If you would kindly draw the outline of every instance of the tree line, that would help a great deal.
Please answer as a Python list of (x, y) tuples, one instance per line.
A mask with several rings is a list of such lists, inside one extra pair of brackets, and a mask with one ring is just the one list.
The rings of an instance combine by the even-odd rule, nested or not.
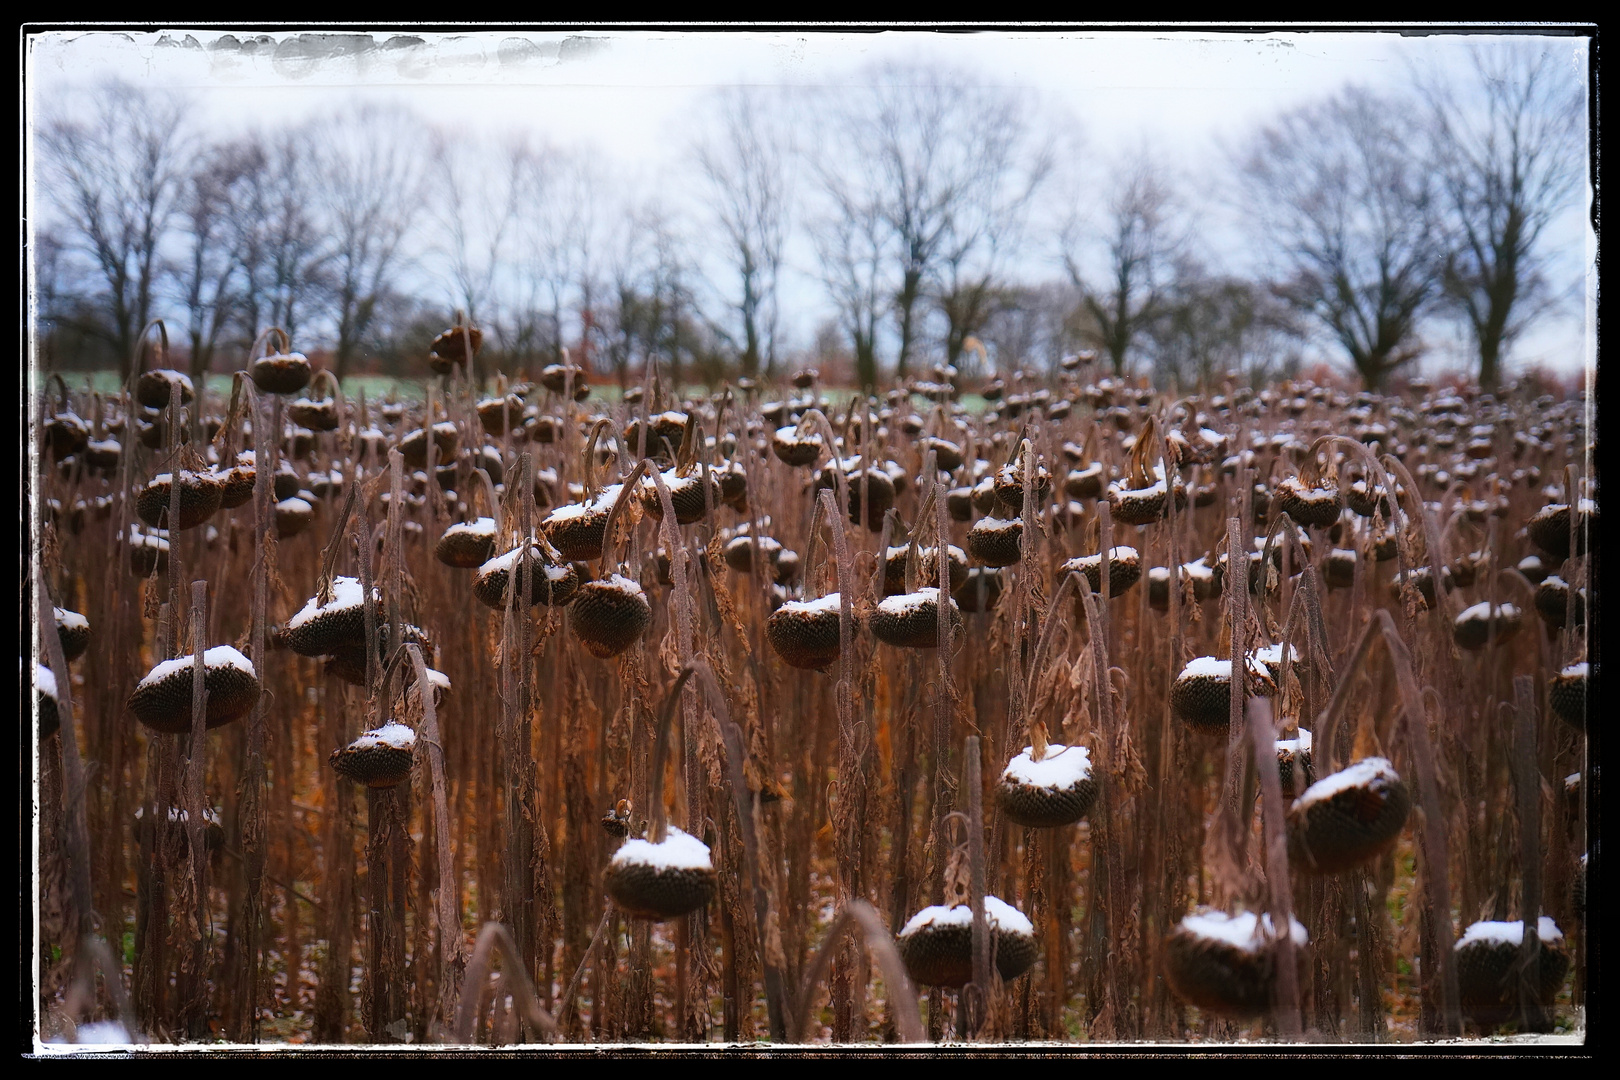
[[(1219, 174), (1188, 183), (1150, 149), (1099, 164), (1086, 153), (1076, 122), (1056, 124), (1034, 98), (940, 66), (889, 63), (867, 69), (851, 88), (727, 89), (710, 97), (685, 148), (692, 196), (672, 202), (678, 183), (639, 193), (596, 154), (547, 145), (531, 132), (492, 137), (437, 130), (402, 107), (350, 103), (310, 122), (222, 137), (209, 134), (186, 99), (113, 81), (87, 90), (90, 109), (39, 117), (35, 147), (34, 251), (41, 357), (52, 367), (129, 369), (148, 320), (164, 316), (193, 374), (236, 367), (260, 328), (281, 325), (304, 350), (328, 350), (335, 373), (409, 373), (455, 309), (486, 330), (485, 367), (517, 371), (572, 355), (596, 374), (628, 381), (654, 361), (676, 380), (767, 374), (807, 361), (858, 385), (921, 374), (932, 361), (985, 370), (1046, 369), (1068, 353), (1091, 349), (1112, 372), (1188, 388), (1230, 372), (1255, 380), (1294, 371), (1314, 346), (1375, 387), (1422, 355), (1440, 326), (1462, 327), (1472, 346), (1479, 383), (1495, 385), (1517, 339), (1558, 305), (1566, 272), (1546, 230), (1583, 193), (1587, 125), (1584, 89), (1547, 49), (1527, 40), (1480, 46), (1461, 77), (1414, 76), (1399, 93), (1353, 87), (1275, 117), (1228, 150)], [(793, 340), (783, 302), (791, 275), (816, 283), (823, 319), (810, 340)], [(1220, 212), (1256, 257), (1246, 269), (1216, 255), (1199, 195), (1224, 192)]]

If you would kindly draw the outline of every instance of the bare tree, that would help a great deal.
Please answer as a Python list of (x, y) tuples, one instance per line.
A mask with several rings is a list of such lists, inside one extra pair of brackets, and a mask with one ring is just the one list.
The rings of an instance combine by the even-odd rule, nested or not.
[(752, 88), (738, 87), (718, 95), (715, 102), (720, 128), (718, 134), (699, 144), (694, 155), (706, 181), (708, 207), (725, 238), (727, 254), (741, 294), (728, 301), (741, 325), (740, 366), (744, 375), (775, 371), (778, 321), (777, 289), (787, 231), (790, 201), (788, 160), (789, 149), (780, 133), (786, 128), (767, 114), (768, 104)]
[(1027, 152), (1017, 145), (1025, 136), (1021, 128), (1007, 128), (992, 134), (989, 154), (1006, 160), (1006, 167), (985, 172), (972, 196), (963, 198), (947, 213), (936, 267), (932, 270), (929, 292), (945, 322), (944, 344), (947, 363), (955, 365), (962, 356), (966, 340), (978, 336), (1008, 298), (1004, 283), (1006, 259), (1019, 250), (1030, 205), (1052, 170), (1054, 158), (1049, 149), (1031, 146)]
[(539, 167), (534, 153), (525, 141), (510, 141), (492, 148), (477, 138), (444, 133), (435, 141), (430, 182), (434, 214), (441, 231), (437, 244), (455, 291), (454, 306), (461, 308), (476, 325), (502, 325), (499, 285), (504, 284), (527, 184), (535, 181)]
[[(1177, 256), (1185, 244), (1176, 219), (1175, 199), (1161, 165), (1144, 152), (1118, 175), (1101, 229), (1088, 226), (1082, 213), (1074, 212), (1062, 229), (1065, 267), (1095, 323), (1095, 344), (1106, 352), (1116, 377), (1126, 374), (1131, 350), (1143, 330), (1158, 318), (1173, 280)], [(1099, 246), (1104, 256), (1102, 274), (1089, 282), (1084, 251), (1089, 246)]]
[(881, 274), (889, 256), (889, 238), (877, 203), (847, 189), (834, 188), (830, 190), (835, 206), (814, 231), (813, 237), (821, 268), (822, 277), (837, 310), (842, 327), (849, 338), (854, 354), (856, 382), (863, 387), (877, 385), (876, 341), (881, 318), (888, 308)]
[(519, 210), (514, 224), (513, 243), (514, 255), (510, 281), (503, 291), (502, 314), (491, 327), (508, 364), (523, 370), (552, 362), (557, 353), (560, 331), (548, 310), (547, 294), (553, 294), (559, 305), (566, 286), (552, 273), (551, 254), (555, 251), (554, 208), (549, 201), (555, 181), (557, 154), (537, 153), (528, 157), (517, 187)]
[(1472, 49), (1474, 81), (1463, 88), (1431, 78), (1420, 78), (1420, 90), (1429, 108), (1434, 172), (1443, 194), (1447, 245), (1443, 281), (1446, 300), (1469, 326), (1476, 348), (1480, 386), (1495, 388), (1506, 351), (1528, 322), (1548, 307), (1552, 297), (1546, 274), (1549, 257), (1540, 241), (1550, 221), (1567, 207), (1583, 167), (1585, 102), (1582, 88), (1544, 43), (1515, 41)]
[(898, 334), (897, 374), (903, 377), (922, 332), (920, 303), (947, 253), (956, 252), (959, 273), (990, 234), (983, 224), (1020, 207), (1047, 172), (1046, 159), (1032, 149), (1031, 108), (1022, 95), (980, 83), (964, 72), (927, 65), (890, 63), (868, 71), (863, 90), (835, 110), (835, 131), (823, 140), (823, 151), (842, 145), (845, 153), (820, 152), (813, 163), (836, 207), (873, 208), (893, 238), (892, 253), (900, 271), (891, 296)]
[(322, 219), (329, 236), (337, 335), (334, 371), (341, 379), (371, 327), (380, 297), (395, 286), (395, 277), (401, 269), (405, 239), (424, 196), (420, 121), (406, 110), (367, 104), (345, 111), (318, 126), (312, 138), (320, 160), (322, 182), (318, 189)]
[(1237, 277), (1211, 274), (1193, 258), (1185, 256), (1180, 259), (1171, 286), (1162, 299), (1158, 316), (1144, 328), (1145, 343), (1151, 351), (1158, 386), (1209, 387), (1227, 372), (1242, 374), (1257, 386), (1298, 366), (1304, 333), (1294, 309), (1262, 284)]
[(641, 277), (645, 255), (645, 234), (636, 221), (626, 220), (620, 228), (614, 230), (608, 245), (607, 276), (606, 290), (610, 300), (603, 317), (596, 319), (596, 329), (604, 341), (604, 354), (622, 389), (629, 385), (629, 371), (639, 354), (640, 330)]
[(963, 354), (965, 341), (980, 334), (1009, 296), (1003, 283), (1005, 255), (1018, 247), (1024, 210), (1046, 172), (1044, 161), (1019, 190), (1004, 193), (1007, 197), (964, 206), (951, 217), (938, 267), (933, 274), (929, 293), (945, 323), (944, 345), (947, 363), (956, 364)]
[(1005, 299), (1005, 292), (988, 270), (965, 271), (961, 263), (947, 262), (935, 299), (939, 311), (946, 321), (945, 350), (947, 362), (953, 365), (962, 357), (965, 343), (978, 335), (999, 310)]
[(40, 133), (44, 172), (38, 192), (66, 222), (66, 239), (76, 253), (89, 257), (96, 286), (78, 307), (99, 313), (99, 318), (83, 321), (82, 329), (107, 341), (117, 353), (121, 374), (127, 378), (136, 339), (153, 314), (153, 304), (163, 269), (162, 254), (183, 194), (189, 143), (184, 124), (186, 106), (179, 99), (111, 80), (93, 90), (91, 118), (81, 121), (59, 116), (45, 122)]
[(1411, 103), (1380, 97), (1360, 88), (1349, 88), (1323, 102), (1292, 111), (1258, 133), (1237, 166), (1247, 212), (1260, 227), (1283, 266), (1282, 293), (1332, 335), (1369, 388), (1377, 388), (1388, 374), (1422, 353), (1415, 331), (1419, 318), (1431, 308), (1439, 292), (1442, 250), (1434, 187), (1420, 158), (1406, 149)]
[(599, 320), (596, 330), (602, 342), (598, 355), (615, 377), (622, 391), (629, 387), (629, 374), (634, 348), (634, 333), (631, 321), (623, 317), (626, 310), (626, 301), (634, 302), (634, 289), (615, 281), (612, 285), (617, 295), (617, 302), (610, 307), (605, 318)]
[(1067, 281), (1049, 281), (1042, 284), (1010, 286), (999, 289), (994, 309), (978, 336), (1002, 371), (1021, 367), (1056, 372), (1060, 358), (1077, 350), (1084, 339), (1076, 314), (1083, 314), (1080, 293)]
[(45, 225), (37, 230), (33, 242), (35, 295), (42, 322), (47, 322), (57, 318), (65, 305), (68, 286), (65, 253), (66, 244), (58, 226)]
[(625, 213), (623, 205), (613, 194), (613, 189), (599, 169), (593, 163), (589, 168), (581, 167), (575, 171), (575, 189), (586, 189), (575, 196), (576, 218), (572, 234), (574, 254), (570, 261), (574, 271), (578, 318), (577, 359), (587, 370), (593, 370), (594, 356), (604, 336), (600, 326), (607, 289), (603, 265), (607, 238), (615, 228), (622, 229), (636, 219)]
[(261, 164), (257, 154), (243, 143), (213, 145), (200, 155), (186, 181), (180, 216), (185, 226), (185, 247), (174, 273), (180, 306), (185, 312), (190, 351), (190, 374), (195, 381), (210, 369), (215, 348), (241, 300), (237, 284), (242, 269), (243, 237), (233, 226), (233, 204), (245, 194), (249, 175)]
[(644, 277), (646, 316), (642, 331), (646, 345), (645, 354), (649, 360), (665, 359), (672, 385), (679, 387), (683, 379), (683, 362), (695, 358), (700, 343), (696, 328), (697, 305), (692, 291), (689, 253), (670, 213), (657, 203), (649, 203), (637, 217), (648, 238), (648, 260)]
[(83, 266), (77, 266), (71, 242), (65, 238), (66, 226), (59, 222), (41, 226), (36, 232), (33, 245), (34, 297), (38, 312), (41, 362), (51, 367), (81, 367), (104, 368), (119, 361), (112, 353), (116, 346), (109, 339), (105, 308), (83, 289)]
[(300, 128), (269, 135), (258, 133), (247, 136), (237, 150), (246, 165), (231, 208), (234, 240), (242, 270), (239, 302), (238, 344), (245, 349), (265, 326), (283, 327), (295, 340), (315, 305), (331, 288), (326, 272), (330, 256), (314, 214), (314, 192), (319, 183), (309, 149), (310, 131)]
[(590, 156), (553, 152), (528, 158), (517, 246), (526, 253), (518, 262), (518, 277), (525, 294), (519, 309), (526, 312), (516, 337), (542, 345), (550, 353), (547, 363), (559, 360), (571, 329), (577, 329), (575, 359), (590, 367), (592, 350), (600, 343), (601, 263), (608, 244), (607, 233), (613, 223), (623, 220), (612, 201), (611, 182)]

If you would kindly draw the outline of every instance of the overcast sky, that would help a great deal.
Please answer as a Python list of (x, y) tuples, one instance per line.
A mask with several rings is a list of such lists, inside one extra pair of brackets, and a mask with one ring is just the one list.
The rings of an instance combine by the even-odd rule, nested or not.
[[(593, 146), (639, 177), (682, 175), (704, 95), (724, 85), (838, 85), (874, 60), (931, 58), (970, 71), (981, 81), (1029, 90), (1054, 122), (1079, 131), (1091, 158), (1102, 163), (1149, 145), (1178, 169), (1191, 190), (1222, 161), (1221, 150), (1285, 109), (1320, 98), (1349, 83), (1392, 89), (1405, 86), (1415, 69), (1465, 69), (1466, 36), (1358, 32), (1280, 32), (1257, 34), (1165, 31), (777, 33), (594, 30), (573, 34), (486, 30), (438, 34), (363, 27), (357, 32), (251, 34), (224, 28), (131, 32), (89, 27), (29, 37), (24, 84), (29, 105), (67, 100), (61, 91), (108, 75), (189, 92), (220, 132), (317, 116), (350, 95), (401, 100), (430, 121), (498, 135), (525, 129), (563, 146)], [(1567, 371), (1593, 352), (1578, 299), (1524, 347)], [(1567, 253), (1568, 279), (1575, 281), (1595, 250), (1579, 209), (1572, 209), (1547, 238)], [(1572, 80), (1587, 83), (1587, 41), (1578, 35), (1558, 41)]]

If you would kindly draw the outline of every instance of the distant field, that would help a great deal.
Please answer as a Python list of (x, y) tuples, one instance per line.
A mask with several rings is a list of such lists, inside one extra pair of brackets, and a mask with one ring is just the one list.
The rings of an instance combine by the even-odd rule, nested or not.
[[(354, 396), (363, 390), (369, 400), (384, 399), (391, 395), (400, 400), (421, 400), (425, 395), (426, 380), (370, 375), (349, 376), (344, 381), (345, 391)], [(83, 372), (63, 373), (71, 389), (79, 389), (87, 385), (91, 390), (107, 394), (116, 394), (121, 387), (117, 372), (109, 370), (97, 372)], [(207, 378), (208, 390), (227, 395), (231, 389), (232, 375), (210, 374)], [(595, 393), (617, 397), (617, 386), (595, 388)]]
[[(356, 398), (363, 390), (368, 401), (387, 400), (419, 401), (425, 397), (427, 380), (374, 375), (353, 375), (346, 378), (343, 384), (347, 394)], [(116, 372), (109, 370), (97, 372), (63, 373), (70, 389), (79, 390), (87, 386), (91, 391), (115, 395), (121, 386)], [(592, 385), (592, 398), (608, 401), (618, 401), (621, 395), (616, 382)], [(230, 393), (231, 375), (211, 374), (207, 378), (207, 389), (222, 396)], [(974, 414), (983, 413), (987, 403), (978, 394), (963, 394), (958, 400), (961, 405)], [(820, 393), (840, 404), (855, 394), (854, 390), (842, 387), (822, 387)], [(694, 384), (683, 387), (683, 396), (708, 396), (709, 387)], [(766, 387), (766, 398), (779, 390)], [(921, 397), (913, 397), (921, 405)], [(788, 392), (784, 386), (779, 392)]]

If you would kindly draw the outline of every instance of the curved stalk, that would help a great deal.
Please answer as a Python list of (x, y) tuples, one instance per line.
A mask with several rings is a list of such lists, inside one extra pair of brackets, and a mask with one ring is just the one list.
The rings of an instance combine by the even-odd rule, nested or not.
[(667, 835), (667, 812), (663, 796), (666, 759), (668, 755), (675, 707), (688, 680), (695, 671), (695, 666), (689, 663), (682, 667), (666, 696), (660, 715), (653, 756), (651, 760), (650, 799), (652, 816), (649, 839), (652, 844), (663, 844)]
[[(246, 362), (250, 364), (261, 356), (259, 349), (268, 345), (269, 339), (272, 334), (278, 335), (282, 341), (279, 351), (284, 353), (290, 351), (290, 339), (285, 330), (278, 326), (273, 326), (267, 328), (257, 336), (247, 352)], [(268, 352), (261, 355), (270, 355)]]
[(1046, 657), (1060, 620), (1057, 616), (1061, 606), (1078, 580), (1083, 580), (1083, 575), (1078, 570), (1071, 570), (1061, 579), (1048, 606), (1036, 647), (1032, 654), (1025, 687), (1025, 702), (1033, 701), (1037, 682), (1045, 666)]
[(477, 1018), (479, 993), (488, 977), (491, 959), (496, 948), (501, 950), (506, 961), (503, 982), (509, 979), (515, 991), (513, 995), (529, 1024), (555, 1037), (560, 1030), (555, 1020), (541, 1005), (523, 962), (522, 955), (507, 928), (499, 923), (488, 921), (481, 930), (466, 970), (466, 975), (456, 1009), (453, 1041), (459, 1045), (471, 1045)]
[(605, 429), (612, 429), (612, 420), (607, 417), (602, 417), (591, 427), (581, 459), (582, 479), (585, 495), (584, 502), (588, 505), (595, 500), (595, 449), (600, 433)]
[[(327, 398), (341, 404), (341, 395), (339, 383), (335, 375), (330, 369), (323, 368), (315, 372), (310, 385), (310, 389), (314, 390), (318, 384), (324, 384), (327, 388)], [(431, 439), (432, 418), (430, 409), (428, 419), (429, 435)]]
[(504, 535), (502, 530), (504, 518), (504, 514), (495, 490), (493, 482), (488, 472), (483, 466), (474, 469), (473, 473), (479, 479), (479, 488), (490, 511), (491, 516), (495, 522), (497, 536)]
[(760, 873), (758, 799), (749, 792), (743, 771), (743, 762), (746, 755), (742, 732), (732, 720), (723, 694), (707, 661), (700, 658), (695, 664), (718, 722), (725, 748), (727, 771), (743, 843), (744, 865), (753, 902), (756, 938), (762, 945), (760, 956), (769, 1024), (773, 1039), (786, 1040), (788, 1008), (783, 974), (770, 958), (770, 950), (764, 946), (771, 920), (770, 899)]
[(454, 1022), (454, 1004), (460, 989), (460, 978), (465, 959), (460, 916), (459, 883), (455, 872), (445, 781), (444, 753), (434, 700), (420, 647), (413, 642), (405, 645), (415, 674), (423, 716), (423, 733), (429, 762), (435, 850), (437, 858), (438, 896), (437, 912), (440, 971), (439, 983), (440, 1013), (445, 1024)]
[(857, 899), (841, 909), (807, 969), (793, 1019), (792, 1042), (807, 1042), (810, 1005), (815, 987), (825, 980), (834, 958), (848, 939), (852, 939), (857, 929), (877, 958), (890, 994), (901, 1043), (919, 1044), (928, 1042), (920, 1013), (920, 1003), (892, 939), (877, 912), (865, 900)]
[(147, 335), (154, 326), (158, 327), (160, 338), (160, 348), (157, 354), (161, 364), (167, 360), (168, 338), (165, 322), (160, 318), (154, 318), (147, 323), (135, 340), (134, 347), (134, 354), (131, 358), (131, 388), (143, 370), (143, 360)]
[[(826, 449), (830, 455), (833, 468), (839, 508), (849, 507), (848, 481), (843, 468), (843, 463), (839, 453), (839, 445), (830, 422), (820, 409), (812, 408), (805, 412), (800, 421), (799, 427), (801, 431), (808, 425), (813, 426), (822, 437)], [(862, 461), (863, 486), (865, 469), (870, 468), (870, 463)], [(835, 516), (842, 517), (842, 509)]]
[(321, 568), (317, 583), (317, 600), (320, 605), (326, 605), (333, 597), (333, 573), (349, 519), (356, 503), (358, 484), (350, 482), (344, 504), (321, 556)]
[(249, 381), (246, 371), (233, 372), (231, 392), (227, 411), (220, 429), (212, 442), (219, 454), (219, 467), (228, 468), (234, 465), (232, 451), (235, 445), (236, 428), (241, 418), (241, 398), (243, 386)]
[(885, 513), (879, 540), (878, 555), (871, 581), (871, 596), (874, 602), (882, 600), (886, 591), (887, 561), (887, 554), (894, 538), (895, 524), (902, 524), (897, 509), (891, 508)]
[[(630, 474), (622, 483), (621, 489), (610, 509), (604, 526), (603, 543), (603, 557), (606, 561), (607, 550), (612, 541), (613, 529), (624, 508), (635, 494), (637, 486), (648, 472), (657, 473), (657, 467), (650, 459), (644, 458), (635, 465)], [(666, 507), (666, 515), (673, 515), (672, 507)], [(674, 555), (672, 550), (671, 559)]]

